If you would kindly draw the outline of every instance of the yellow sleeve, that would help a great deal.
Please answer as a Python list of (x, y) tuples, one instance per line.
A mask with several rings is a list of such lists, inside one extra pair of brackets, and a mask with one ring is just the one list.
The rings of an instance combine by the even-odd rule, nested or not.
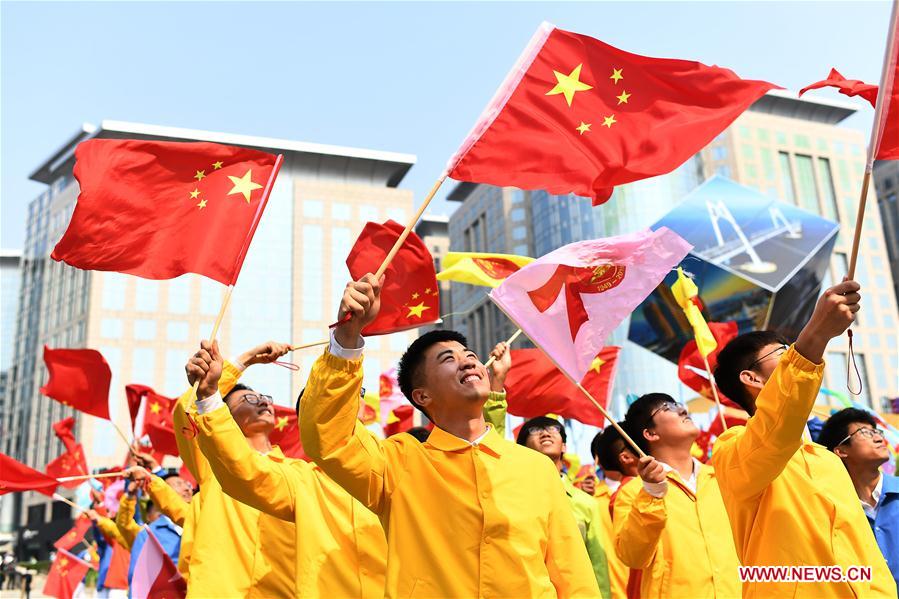
[[(242, 432), (232, 418), (227, 406), (221, 406), (210, 412), (198, 416), (197, 423), (200, 432), (198, 437), (199, 445), (210, 466), (215, 477), (226, 494), (245, 504), (286, 521), (294, 522), (295, 508), (296, 478), (304, 474), (299, 470), (304, 464), (293, 466), (274, 462), (251, 448)], [(306, 469), (311, 476), (311, 466)]]
[(201, 496), (198, 492), (192, 499), (189, 505), (189, 511), (183, 527), (181, 543), (177, 568), (181, 574), (185, 581), (189, 586), (189, 570), (192, 554), (192, 549), (194, 541), (194, 529), (199, 517), (199, 513), (201, 506)]
[(154, 475), (150, 477), (149, 492), (150, 498), (157, 507), (177, 525), (183, 527), (186, 519), (190, 511), (190, 504), (186, 501), (160, 477)]
[(375, 436), (357, 421), (359, 397), (363, 377), (362, 360), (345, 360), (326, 351), (316, 361), (312, 367), (300, 405), (300, 424), (303, 449), (328, 476), (379, 516), (386, 507), (386, 498), (393, 487), (388, 478), (388, 461), (384, 447)]
[(547, 461), (547, 465), (552, 469), (550, 474), (558, 484), (558, 490), (552, 489), (552, 501), (548, 522), (548, 535), (545, 561), (550, 580), (556, 590), (558, 599), (565, 599), (573, 597), (602, 597), (596, 577), (582, 536), (575, 520), (570, 503), (554, 465)]
[(497, 432), (501, 437), (505, 437), (505, 429), (507, 408), (506, 395), (505, 391), (501, 392), (491, 391), (488, 396), (483, 408), (483, 412), (486, 422), (490, 424)]
[[(198, 446), (194, 427), (190, 420), (196, 421), (197, 415), (195, 404), (195, 394), (192, 389), (188, 389), (185, 393), (180, 396), (173, 412), (173, 422), (179, 454), (183, 462), (198, 483), (202, 485), (212, 474), (208, 464)], [(231, 390), (244, 372), (228, 361), (225, 361), (218, 386), (219, 392), (223, 398)]]
[(130, 550), (137, 535), (140, 531), (141, 527), (134, 519), (136, 504), (136, 498), (123, 494), (120, 500), (119, 508), (116, 515), (115, 524), (121, 534), (123, 541), (123, 546)]
[(112, 519), (105, 517), (100, 517), (97, 521), (97, 525), (103, 535), (122, 546), (130, 548), (130, 545), (127, 545), (125, 540), (117, 525)]
[(747, 501), (761, 494), (783, 470), (791, 458), (801, 446), (803, 433), (822, 381), (824, 364), (813, 364), (790, 346), (756, 399), (756, 412), (743, 427), (734, 427), (724, 433), (714, 445), (712, 461), (723, 495)]
[(647, 568), (651, 563), (657, 551), (659, 542), (667, 520), (667, 512), (664, 499), (653, 497), (643, 489), (641, 478), (635, 478), (620, 489), (616, 498), (613, 518), (615, 551), (623, 563), (632, 569), (639, 570)]

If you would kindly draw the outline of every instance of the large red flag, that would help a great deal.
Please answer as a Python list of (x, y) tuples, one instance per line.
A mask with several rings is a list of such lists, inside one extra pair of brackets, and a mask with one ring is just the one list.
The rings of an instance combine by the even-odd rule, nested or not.
[(86, 574), (88, 570), (92, 568), (91, 564), (82, 560), (64, 549), (59, 549), (47, 577), (43, 591), (44, 595), (61, 599), (71, 599), (76, 589)]
[[(554, 414), (599, 427), (603, 427), (604, 417), (577, 386), (566, 377), (540, 349), (514, 349), (512, 353), (512, 367), (505, 382), (507, 397), (508, 412), (514, 415), (529, 418), (550, 414)], [(608, 346), (601, 349), (588, 372), (580, 383), (601, 406), (607, 407), (613, 384), (620, 347)]]
[(27, 466), (5, 454), (0, 453), (0, 496), (12, 492), (35, 491), (51, 497), (59, 484), (57, 480)]
[[(680, 354), (678, 361), (678, 377), (686, 385), (706, 398), (712, 399), (711, 383), (705, 369), (705, 363), (702, 356), (698, 351), (695, 339), (691, 339), (685, 345)], [(737, 336), (739, 330), (735, 321), (730, 321), (722, 323), (709, 322), (708, 325), (718, 346), (708, 356), (709, 367), (713, 373), (717, 363), (717, 355), (729, 341)], [(719, 389), (718, 394), (722, 404), (739, 407), (726, 397)]]
[(741, 79), (730, 70), (693, 61), (655, 58), (628, 53), (588, 36), (561, 30), (544, 22), (448, 166), (447, 175), (457, 180), (548, 191), (554, 194), (574, 194), (593, 198), (596, 205), (608, 199), (614, 186), (670, 172), (700, 150), (764, 93), (777, 86), (767, 82)]
[(75, 519), (73, 528), (68, 531), (61, 537), (54, 542), (55, 549), (69, 550), (83, 540), (86, 533), (91, 527), (92, 521), (88, 518), (86, 514), (82, 513)]
[[(887, 42), (885, 56), (882, 70), (877, 104), (875, 108), (875, 119), (869, 156), (869, 160), (877, 159), (882, 160), (899, 159), (899, 80), (899, 32), (899, 9), (894, 1)], [(866, 166), (870, 169), (871, 163)]]
[(305, 453), (302, 446), (296, 410), (288, 407), (275, 405), (274, 408), (275, 425), (269, 437), (271, 443), (278, 446), (285, 456), (309, 461), (308, 457)]
[(860, 80), (850, 80), (845, 78), (834, 68), (832, 68), (827, 78), (808, 85), (800, 90), (798, 94), (800, 97), (809, 90), (827, 87), (834, 87), (842, 94), (850, 97), (859, 96), (868, 101), (872, 106), (876, 106), (876, 101), (878, 90), (878, 86), (872, 84), (868, 84)]
[(49, 372), (49, 381), (39, 389), (41, 393), (67, 406), (104, 419), (110, 419), (108, 402), (111, 370), (100, 352), (92, 349), (51, 349), (44, 345), (44, 360)]
[(81, 190), (69, 227), (51, 254), (52, 258), (86, 270), (116, 271), (153, 279), (170, 279), (189, 272), (203, 275), (227, 285), (235, 283), (247, 249), (263, 211), (281, 162), (281, 157), (255, 150), (204, 142), (191, 143), (136, 140), (90, 139), (76, 147), (74, 174), (79, 182)]
[(157, 538), (150, 529), (146, 529), (148, 536), (144, 547), (136, 561), (131, 582), (131, 592), (133, 596), (148, 599), (174, 599), (186, 597), (186, 584), (171, 559), (163, 549)]
[[(365, 336), (385, 334), (415, 328), (436, 322), (440, 319), (439, 310), (439, 293), (433, 258), (424, 243), (414, 232), (410, 233), (386, 270), (380, 297), (381, 307), (377, 318), (362, 331)], [(367, 273), (375, 273), (405, 228), (391, 219), (382, 224), (367, 223), (349, 254), (346, 264), (353, 279), (357, 280)]]

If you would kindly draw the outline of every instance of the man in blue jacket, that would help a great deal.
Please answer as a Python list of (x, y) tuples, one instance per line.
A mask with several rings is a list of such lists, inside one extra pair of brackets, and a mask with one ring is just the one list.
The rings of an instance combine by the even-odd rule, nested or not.
[(899, 478), (881, 473), (880, 466), (889, 460), (890, 449), (883, 432), (878, 427), (874, 415), (867, 411), (854, 408), (848, 408), (832, 415), (822, 428), (818, 442), (840, 457), (848, 472), (858, 495), (863, 509), (873, 529), (877, 543), (887, 562), (893, 576), (899, 587)]

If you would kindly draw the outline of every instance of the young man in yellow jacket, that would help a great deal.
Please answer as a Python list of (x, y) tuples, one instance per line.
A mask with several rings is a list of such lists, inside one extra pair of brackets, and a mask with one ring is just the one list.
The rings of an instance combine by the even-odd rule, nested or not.
[[(747, 333), (732, 340), (719, 352), (715, 378), (722, 391), (750, 414), (747, 424), (724, 432), (713, 447), (712, 459), (730, 521), (737, 552), (744, 566), (816, 566), (824, 568), (787, 571), (787, 580), (776, 582), (755, 580), (743, 582), (744, 597), (872, 598), (897, 596), (896, 586), (884, 561), (849, 477), (838, 457), (821, 445), (811, 442), (804, 429), (821, 385), (824, 367), (823, 358), (828, 341), (845, 333), (859, 308), (859, 284), (848, 279), (825, 291), (793, 346), (788, 347), (778, 335), (768, 332)], [(873, 580), (848, 580), (858, 575), (850, 566), (871, 567)], [(799, 580), (807, 574), (832, 579), (813, 583)]]
[[(294, 524), (264, 513), (226, 495), (199, 448), (198, 442), (197, 411), (192, 390), (188, 390), (179, 400), (173, 414), (174, 425), (180, 456), (200, 486), (199, 497), (202, 508), (195, 523), (189, 570), (188, 598), (259, 598), (295, 596), (296, 536)], [(244, 353), (235, 361), (243, 365), (273, 361), (288, 351), (285, 345), (268, 343)], [(261, 445), (261, 431), (266, 425), (266, 415), (248, 410), (241, 422), (245, 442)], [(219, 393), (226, 395), (232, 390), (242, 372), (241, 367), (226, 366), (218, 384)], [(279, 449), (275, 448), (268, 455), (269, 459), (284, 458)]]
[(381, 442), (357, 422), (356, 415), (362, 378), (362, 329), (378, 315), (380, 282), (370, 274), (346, 286), (337, 320), (350, 319), (335, 329), (329, 349), (313, 365), (301, 404), (300, 423), (304, 449), (333, 479), (380, 516), (388, 539), (386, 597), (545, 597), (600, 596), (596, 580), (555, 467), (545, 457), (501, 438), (485, 421), (482, 410), (492, 386), (487, 371), (459, 334), (452, 331), (431, 331), (412, 344), (400, 362), (399, 381), (405, 396), (429, 416), (435, 427), (424, 444), (409, 435), (395, 435)]
[(629, 407), (625, 420), (625, 429), (647, 455), (639, 460), (638, 478), (633, 478), (620, 488), (614, 507), (615, 550), (622, 561), (632, 569), (642, 570), (640, 596), (646, 599), (669, 597), (712, 598), (737, 598), (741, 596), (741, 586), (737, 574), (739, 565), (727, 517), (713, 468), (697, 461), (691, 454), (692, 444), (700, 432), (684, 407), (665, 394), (651, 393), (641, 397)]
[[(204, 343), (203, 349), (186, 365), (190, 380), (199, 380), (197, 425), (199, 445), (217, 481), (229, 496), (266, 514), (294, 524), (296, 559), (296, 597), (359, 597), (374, 598), (383, 597), (387, 548), (384, 532), (377, 517), (330, 479), (314, 464), (276, 454), (268, 438), (275, 424), (271, 398), (239, 384), (222, 399), (216, 391), (223, 368), (235, 368), (222, 360), (217, 344)], [(253, 413), (259, 416), (259, 425), (248, 434), (247, 421), (253, 419)]]

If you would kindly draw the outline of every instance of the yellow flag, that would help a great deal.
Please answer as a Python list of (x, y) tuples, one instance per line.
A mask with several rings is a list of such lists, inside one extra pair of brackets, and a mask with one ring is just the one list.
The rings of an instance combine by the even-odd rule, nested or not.
[(678, 277), (676, 282), (672, 285), (671, 289), (677, 303), (683, 309), (686, 316), (693, 329), (698, 351), (705, 358), (717, 348), (717, 342), (702, 315), (698, 307), (692, 300), (698, 295), (698, 289), (694, 282), (684, 274), (682, 268), (678, 267)]
[(522, 267), (534, 261), (534, 258), (516, 255), (483, 253), (455, 252), (448, 252), (443, 260), (443, 270), (437, 274), (437, 279), (443, 281), (453, 281), (483, 286), (496, 287), (500, 285), (505, 278), (517, 271)]

